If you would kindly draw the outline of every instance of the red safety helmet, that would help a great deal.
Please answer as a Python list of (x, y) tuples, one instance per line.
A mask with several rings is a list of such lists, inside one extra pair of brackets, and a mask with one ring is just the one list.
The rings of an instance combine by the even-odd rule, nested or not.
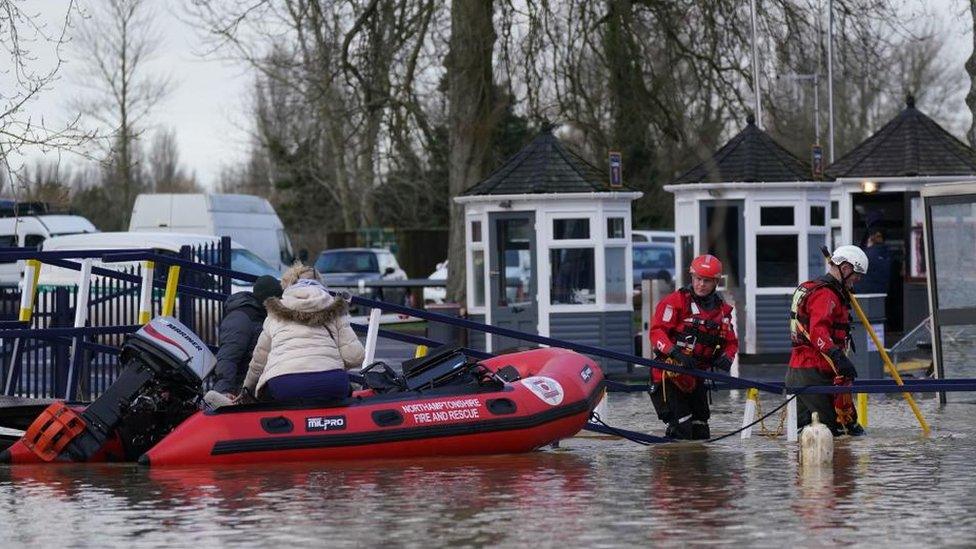
[(722, 276), (723, 266), (720, 260), (716, 257), (710, 254), (706, 254), (696, 257), (692, 262), (689, 272), (703, 278), (709, 278), (716, 279)]

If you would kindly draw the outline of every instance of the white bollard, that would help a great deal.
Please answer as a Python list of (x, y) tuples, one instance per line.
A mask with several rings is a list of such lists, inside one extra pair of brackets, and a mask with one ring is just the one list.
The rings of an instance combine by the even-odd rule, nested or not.
[(787, 439), (790, 442), (795, 442), (798, 440), (797, 425), (797, 416), (796, 399), (792, 398), (794, 395), (787, 394), (787, 398), (791, 398), (787, 405), (787, 419), (786, 423)]
[(740, 435), (740, 439), (751, 439), (752, 427), (744, 428), (748, 425), (755, 421), (757, 408), (758, 390), (754, 388), (750, 388), (747, 393), (745, 407), (742, 424), (743, 430)]
[(831, 464), (833, 456), (833, 436), (828, 427), (819, 422), (818, 412), (813, 412), (810, 425), (806, 426), (800, 438), (800, 464), (805, 467), (814, 467)]
[(369, 320), (365, 346), (365, 356), (363, 364), (364, 367), (374, 361), (375, 353), (377, 342), (380, 317), (382, 313), (381, 309), (375, 308), (370, 310)]

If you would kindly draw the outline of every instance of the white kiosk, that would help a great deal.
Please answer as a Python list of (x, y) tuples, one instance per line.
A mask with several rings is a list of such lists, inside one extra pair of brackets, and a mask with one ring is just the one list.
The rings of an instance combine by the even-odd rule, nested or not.
[(926, 289), (926, 269), (923, 224), (924, 215), (920, 193), (925, 185), (972, 180), (976, 175), (976, 152), (915, 107), (915, 98), (909, 95), (904, 109), (870, 137), (828, 167), (825, 173), (836, 181), (831, 197), (831, 227), (833, 244), (862, 244), (868, 225), (880, 228), (886, 233), (886, 243), (893, 252), (890, 281), (886, 301), (887, 329), (897, 333), (907, 332), (924, 320), (929, 314)]
[(823, 273), (825, 265), (819, 248), (827, 242), (831, 183), (811, 180), (811, 169), (807, 164), (790, 153), (757, 127), (750, 115), (744, 129), (706, 160), (664, 187), (675, 196), (675, 222), (678, 281), (681, 286), (689, 282), (687, 273), (691, 260), (699, 254), (711, 253), (723, 261), (725, 272), (722, 290), (735, 303), (741, 354), (788, 353), (791, 348), (787, 321), (791, 295), (799, 283)]
[[(467, 311), (470, 319), (505, 328), (607, 348), (633, 355), (633, 306), (632, 297), (631, 202), (643, 195), (620, 184), (612, 187), (609, 177), (560, 142), (548, 128), (486, 178), (453, 200), (464, 206), (466, 234)], [(496, 352), (525, 344), (518, 340), (471, 331), (469, 346)], [(627, 365), (600, 360), (606, 372), (623, 371)]]

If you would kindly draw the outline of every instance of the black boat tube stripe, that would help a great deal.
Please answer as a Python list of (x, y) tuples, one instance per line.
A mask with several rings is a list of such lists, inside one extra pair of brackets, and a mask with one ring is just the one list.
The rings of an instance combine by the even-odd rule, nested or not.
[(604, 387), (602, 380), (587, 398), (574, 403), (531, 415), (517, 418), (501, 418), (469, 423), (381, 430), (372, 432), (336, 435), (312, 435), (219, 441), (215, 443), (211, 451), (211, 456), (255, 452), (298, 450), (400, 442), (428, 438), (435, 438), (531, 428), (591, 410), (596, 405)]

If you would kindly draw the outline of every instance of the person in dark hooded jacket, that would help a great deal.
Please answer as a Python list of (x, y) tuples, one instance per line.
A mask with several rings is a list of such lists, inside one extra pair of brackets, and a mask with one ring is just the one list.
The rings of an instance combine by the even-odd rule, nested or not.
[(263, 302), (272, 297), (281, 297), (283, 289), (280, 282), (272, 276), (264, 275), (256, 280), (252, 291), (237, 292), (228, 298), (224, 306), (224, 315), (219, 327), (219, 347), (216, 358), (214, 391), (233, 398), (240, 390), (267, 313)]

